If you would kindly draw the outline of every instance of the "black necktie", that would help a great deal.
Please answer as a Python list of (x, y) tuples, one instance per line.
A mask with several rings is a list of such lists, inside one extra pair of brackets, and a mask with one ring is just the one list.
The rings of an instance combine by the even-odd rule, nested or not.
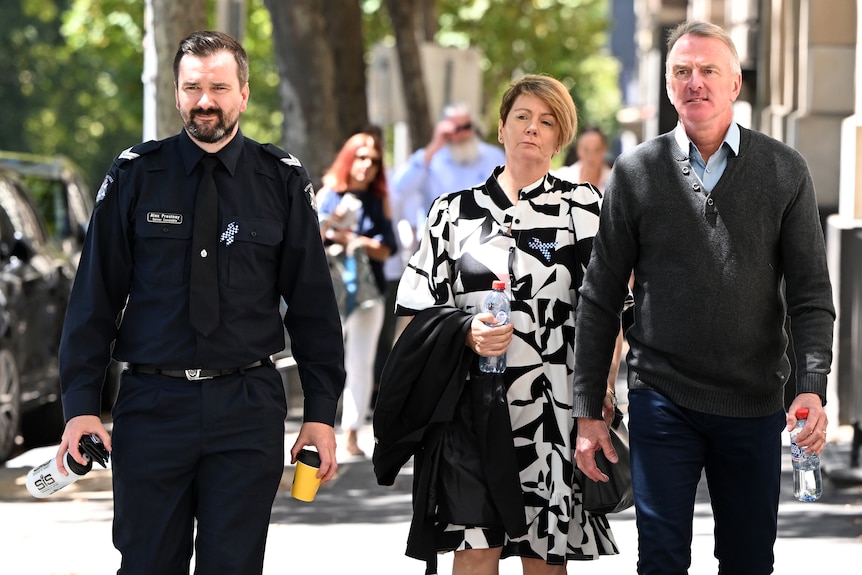
[(218, 195), (213, 172), (219, 160), (215, 155), (205, 155), (200, 162), (204, 169), (204, 175), (198, 188), (194, 212), (193, 243), (190, 284), (190, 319), (192, 326), (204, 336), (208, 335), (219, 325), (219, 298), (217, 264), (218, 220)]

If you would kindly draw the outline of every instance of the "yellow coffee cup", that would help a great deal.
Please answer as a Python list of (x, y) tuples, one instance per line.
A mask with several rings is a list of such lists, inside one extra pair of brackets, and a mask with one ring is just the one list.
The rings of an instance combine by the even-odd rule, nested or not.
[(317, 475), (320, 465), (320, 457), (318, 452), (306, 449), (302, 449), (297, 456), (295, 471), (291, 492), (292, 497), (299, 500), (309, 502), (313, 501), (321, 482)]

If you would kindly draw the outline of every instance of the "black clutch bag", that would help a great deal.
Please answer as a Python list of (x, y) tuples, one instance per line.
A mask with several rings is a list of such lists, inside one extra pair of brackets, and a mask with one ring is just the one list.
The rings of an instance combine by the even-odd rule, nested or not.
[(620, 512), (631, 507), (634, 503), (632, 488), (628, 431), (622, 419), (622, 413), (618, 410), (609, 431), (610, 439), (619, 458), (618, 462), (614, 464), (607, 460), (602, 451), (596, 452), (595, 458), (597, 467), (610, 478), (608, 482), (596, 482), (586, 477), (579, 469), (575, 468), (575, 479), (581, 486), (583, 506), (585, 510), (595, 514), (607, 514)]

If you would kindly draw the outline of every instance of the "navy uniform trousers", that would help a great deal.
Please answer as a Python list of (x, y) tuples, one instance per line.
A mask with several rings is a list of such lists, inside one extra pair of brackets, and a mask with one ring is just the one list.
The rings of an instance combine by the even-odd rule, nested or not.
[(706, 476), (715, 523), (715, 555), (719, 562), (719, 575), (769, 575), (773, 569), (781, 470), (781, 431), (786, 424), (784, 410), (768, 416), (755, 418), (736, 418), (711, 415), (679, 407), (657, 392), (645, 388), (628, 391), (630, 442), (633, 486), (638, 534), (638, 575), (686, 575), (691, 562), (692, 522), (697, 489), (702, 473)]
[(113, 528), (114, 544), (123, 556), (119, 575), (188, 575), (194, 542), (196, 574), (261, 574), (272, 504), (284, 469), (284, 422), (286, 414), (286, 398), (280, 374), (271, 366), (262, 366), (239, 373), (201, 381), (165, 376), (125, 372), (113, 413), (112, 458), (115, 514)]

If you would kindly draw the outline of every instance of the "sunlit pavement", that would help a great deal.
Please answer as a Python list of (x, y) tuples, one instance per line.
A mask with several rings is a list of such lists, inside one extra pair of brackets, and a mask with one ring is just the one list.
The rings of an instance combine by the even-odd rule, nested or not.
[[(370, 424), (359, 433), (359, 442), (369, 457), (352, 457), (340, 449), (338, 477), (321, 488), (314, 502), (300, 502), (289, 497), (294, 466), (287, 465), (273, 511), (264, 573), (280, 575), (298, 567), (316, 565), (315, 573), (330, 574), (369, 572), (384, 574), (424, 574), (424, 563), (403, 556), (411, 513), (412, 468), (408, 465), (391, 488), (377, 485), (370, 461), (374, 441)], [(42, 501), (31, 497), (23, 484), (27, 471), (55, 454), (56, 446), (29, 450), (0, 469), (0, 572), (5, 575), (105, 575), (117, 573), (119, 554), (111, 544), (112, 507), (110, 471), (98, 467), (76, 483)], [(862, 560), (862, 470), (849, 470), (850, 428), (834, 433), (823, 457), (826, 476), (822, 501), (815, 503), (797, 503), (792, 496), (789, 457), (784, 460), (775, 573), (782, 575), (798, 571), (800, 562), (821, 573), (844, 573)], [(569, 573), (607, 575), (636, 573), (637, 549), (634, 513), (631, 509), (611, 517), (611, 525), (622, 554), (570, 565)], [(712, 515), (706, 492), (702, 488), (695, 510), (692, 575), (715, 575), (718, 566), (712, 555)], [(520, 574), (520, 562), (513, 558), (502, 561), (501, 575)], [(288, 450), (295, 439), (299, 424), (291, 419), (286, 426), (285, 446)], [(440, 574), (451, 573), (451, 554), (440, 557)], [(839, 486), (830, 479), (829, 470), (841, 471), (841, 476), (851, 480)]]

